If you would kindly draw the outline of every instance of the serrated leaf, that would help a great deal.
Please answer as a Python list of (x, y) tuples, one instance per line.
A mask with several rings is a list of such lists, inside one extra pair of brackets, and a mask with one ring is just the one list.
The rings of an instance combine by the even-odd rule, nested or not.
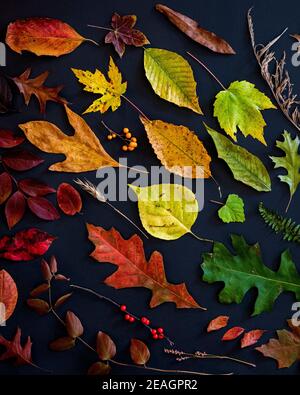
[(245, 137), (249, 135), (266, 145), (266, 142), (264, 136), (264, 128), (266, 124), (260, 110), (276, 108), (268, 97), (255, 88), (254, 84), (244, 81), (235, 81), (230, 84), (228, 89), (220, 91), (216, 96), (216, 99), (214, 103), (214, 116), (218, 118), (221, 128), (225, 130), (228, 135), (235, 141), (237, 140), (236, 135), (237, 129), (238, 127)]
[(210, 165), (211, 159), (206, 150), (202, 142), (198, 139), (197, 135), (186, 127), (181, 125), (176, 125), (159, 120), (155, 120), (151, 121), (147, 119), (140, 117), (140, 119), (144, 126), (149, 140), (158, 158), (166, 168), (169, 171), (183, 177), (192, 178), (207, 178), (211, 177)]
[(270, 156), (274, 164), (274, 168), (283, 168), (287, 171), (287, 175), (280, 175), (278, 176), (281, 181), (286, 183), (289, 187), (290, 191), (290, 199), (288, 203), (286, 212), (290, 204), (292, 198), (300, 182), (300, 156), (298, 152), (300, 141), (298, 137), (292, 138), (289, 132), (284, 131), (283, 136), (283, 141), (277, 140), (275, 145), (284, 152), (286, 156), (278, 157)]
[(234, 194), (229, 194), (226, 201), (225, 205), (218, 210), (218, 214), (221, 220), (226, 223), (235, 222), (244, 222), (245, 220), (244, 207), (244, 203), (243, 201), (238, 195)]
[(281, 263), (277, 272), (273, 271), (263, 264), (260, 248), (258, 244), (252, 245), (248, 245), (242, 236), (232, 235), (231, 238), (236, 254), (232, 254), (221, 242), (214, 242), (213, 252), (203, 254), (203, 262), (201, 266), (204, 273), (203, 280), (209, 283), (222, 282), (225, 284), (219, 295), (219, 299), (221, 303), (241, 303), (246, 293), (253, 288), (257, 288), (258, 292), (256, 299), (253, 315), (259, 314), (265, 311), (271, 311), (275, 301), (283, 291), (293, 292), (299, 301), (300, 295), (300, 277), (297, 271), (296, 267), (288, 250), (284, 251), (281, 256)]
[(174, 52), (157, 48), (148, 48), (144, 50), (144, 65), (146, 76), (150, 83), (155, 93), (162, 98), (181, 107), (185, 107), (190, 109), (199, 114), (203, 114), (199, 104), (196, 89), (196, 84), (192, 70), (188, 62), (181, 56)]
[(227, 163), (231, 170), (235, 179), (259, 191), (271, 191), (271, 181), (267, 170), (261, 160), (244, 148), (232, 143), (229, 139), (205, 125), (207, 131), (212, 138), (215, 144), (218, 153), (218, 157), (222, 159)]

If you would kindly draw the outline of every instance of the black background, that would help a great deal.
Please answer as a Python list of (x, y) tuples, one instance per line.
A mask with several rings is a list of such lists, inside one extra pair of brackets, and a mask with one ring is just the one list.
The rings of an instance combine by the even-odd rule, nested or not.
[[(223, 361), (189, 362), (179, 364), (162, 353), (164, 344), (160, 342), (153, 343), (144, 329), (137, 324), (129, 326), (112, 306), (83, 294), (76, 294), (61, 311), (72, 309), (84, 322), (86, 340), (92, 344), (99, 329), (111, 334), (118, 346), (119, 360), (128, 361), (128, 347), (131, 336), (147, 341), (151, 350), (151, 365), (168, 369), (181, 368), (212, 372), (233, 372), (241, 374), (297, 374), (300, 367), (296, 364), (289, 369), (277, 370), (275, 361), (265, 358), (253, 349), (240, 350), (238, 341), (224, 343), (220, 341), (222, 332), (206, 334), (205, 329), (208, 322), (218, 314), (227, 314), (231, 316), (230, 324), (243, 326), (248, 329), (260, 328), (269, 330), (263, 341), (274, 334), (274, 330), (285, 327), (285, 320), (290, 317), (294, 296), (286, 293), (278, 298), (272, 312), (251, 317), (256, 291), (248, 292), (241, 305), (222, 305), (216, 300), (222, 284), (209, 285), (201, 282), (201, 254), (212, 249), (209, 244), (201, 243), (188, 234), (177, 241), (167, 241), (151, 238), (144, 243), (147, 256), (155, 249), (163, 252), (167, 276), (170, 282), (178, 283), (184, 281), (197, 301), (208, 308), (207, 312), (196, 310), (179, 310), (172, 304), (166, 303), (152, 310), (148, 308), (150, 293), (145, 289), (114, 290), (101, 283), (115, 269), (113, 265), (98, 263), (89, 257), (93, 247), (86, 237), (85, 221), (107, 228), (114, 226), (127, 238), (134, 233), (134, 229), (118, 215), (84, 194), (82, 215), (72, 217), (62, 216), (59, 221), (45, 222), (28, 213), (11, 233), (34, 225), (59, 237), (46, 255), (56, 254), (62, 272), (71, 277), (73, 282), (90, 287), (127, 305), (135, 314), (148, 315), (155, 324), (164, 326), (170, 337), (176, 340), (177, 348), (193, 351), (199, 350), (219, 354), (230, 354), (257, 363), (256, 369)], [(286, 247), (291, 249), (295, 262), (299, 264), (299, 247), (282, 241), (265, 226), (257, 212), (257, 205), (262, 199), (267, 206), (283, 212), (288, 199), (288, 186), (279, 182), (277, 175), (283, 171), (274, 171), (269, 155), (282, 155), (275, 147), (275, 141), (286, 128), (294, 137), (297, 132), (279, 110), (267, 110), (263, 115), (268, 125), (265, 129), (267, 147), (250, 137), (246, 139), (238, 132), (238, 143), (260, 157), (269, 171), (272, 179), (272, 193), (260, 193), (234, 180), (226, 164), (217, 159), (215, 149), (202, 124), (203, 120), (220, 131), (212, 114), (214, 97), (220, 88), (213, 79), (192, 60), (188, 59), (194, 71), (200, 102), (205, 118), (163, 100), (153, 92), (144, 74), (142, 49), (128, 48), (121, 61), (110, 45), (95, 46), (86, 42), (71, 54), (58, 58), (39, 57), (26, 53), (21, 56), (7, 48), (7, 67), (2, 69), (9, 75), (18, 75), (30, 65), (35, 75), (46, 70), (50, 70), (49, 87), (64, 83), (63, 96), (73, 103), (71, 108), (80, 114), (96, 96), (84, 92), (71, 71), (71, 67), (93, 70), (107, 70), (109, 55), (113, 56), (128, 84), (127, 96), (139, 104), (149, 117), (187, 126), (196, 131), (212, 156), (212, 172), (221, 184), (225, 196), (229, 193), (238, 193), (245, 201), (247, 219), (245, 224), (224, 225), (217, 217), (217, 208), (208, 201), (219, 197), (211, 179), (205, 182), (205, 206), (193, 228), (195, 233), (230, 244), (230, 233), (242, 234), (249, 243), (260, 242), (265, 263), (275, 270), (278, 266), (280, 254)], [(215, 54), (191, 41), (154, 9), (155, 1), (128, 0), (42, 1), (38, 0), (20, 1), (0, 1), (0, 38), (4, 41), (7, 24), (18, 18), (41, 16), (58, 18), (69, 23), (82, 35), (103, 42), (105, 32), (88, 28), (87, 24), (109, 25), (112, 13), (128, 14), (133, 13), (138, 16), (137, 26), (147, 35), (153, 47), (165, 48), (186, 56), (185, 51), (190, 50), (212, 68), (226, 86), (233, 80), (248, 80), (271, 97), (270, 91), (262, 78), (251, 48), (246, 21), (247, 9), (254, 5), (253, 13), (257, 42), (268, 42), (288, 25), (290, 34), (299, 32), (299, 1), (233, 0), (164, 1), (166, 4), (194, 18), (203, 26), (228, 40), (238, 54), (233, 57)], [(32, 335), (34, 362), (58, 374), (84, 374), (96, 357), (80, 345), (68, 352), (57, 354), (48, 350), (48, 342), (65, 332), (52, 316), (40, 317), (26, 307), (25, 301), (31, 289), (40, 282), (39, 259), (31, 262), (12, 263), (2, 260), (0, 265), (12, 274), (19, 288), (19, 300), (15, 313), (1, 333), (9, 338), (20, 325), (25, 336)], [(139, 149), (128, 156), (130, 165), (142, 164), (148, 167), (159, 164), (134, 111), (126, 102), (114, 113), (109, 112), (102, 117), (113, 128), (120, 130), (127, 125), (139, 138)], [(44, 164), (33, 170), (17, 177), (34, 176), (56, 187), (63, 181), (72, 181), (74, 175), (47, 171), (48, 166), (59, 157), (42, 153), (30, 147), (46, 160)], [(17, 130), (19, 123), (42, 118), (34, 98), (27, 109), (20, 97), (18, 104), (19, 113), (0, 117), (0, 127)], [(121, 156), (119, 144), (107, 142), (106, 133), (100, 125), (101, 115), (89, 114), (84, 117), (115, 159)], [(287, 52), (287, 64), (297, 92), (300, 82), (300, 70), (290, 64), (292, 39), (286, 33), (276, 47), (279, 56), (284, 48)], [(70, 134), (63, 108), (54, 102), (47, 105), (46, 119)], [(0, 363), (0, 374), (41, 374), (32, 367), (16, 368), (7, 363)], [(140, 224), (136, 204), (131, 202), (119, 203), (115, 205)], [(296, 221), (300, 222), (298, 190), (288, 214)], [(136, 369), (114, 368), (115, 374), (136, 374), (141, 372)], [(9, 234), (1, 208), (1, 234)], [(96, 182), (95, 173), (81, 174)]]

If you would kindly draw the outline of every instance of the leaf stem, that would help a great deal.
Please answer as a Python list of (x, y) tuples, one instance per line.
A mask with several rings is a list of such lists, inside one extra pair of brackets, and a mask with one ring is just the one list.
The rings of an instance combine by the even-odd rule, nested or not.
[(292, 199), (293, 196), (290, 194), (290, 197), (287, 205), (285, 210), (286, 214), (290, 206)]
[(111, 31), (113, 32), (114, 30), (110, 28), (104, 27), (101, 26), (88, 24), (87, 26), (93, 28), (95, 28), (103, 30)]
[(187, 54), (191, 57), (203, 67), (215, 80), (222, 88), (224, 90), (226, 90), (226, 88), (222, 83), (210, 69), (201, 61), (194, 55), (191, 53), (187, 51)]
[(150, 122), (149, 118), (148, 118), (142, 110), (136, 105), (127, 97), (125, 95), (121, 95), (121, 97), (127, 101), (140, 115), (148, 121)]
[(100, 46), (99, 43), (98, 43), (95, 41), (91, 39), (87, 38), (85, 38), (85, 41), (91, 42), (92, 43), (96, 45), (96, 46)]
[[(188, 232), (197, 239), (197, 240), (205, 242), (214, 243), (214, 240), (209, 239), (200, 237), (195, 234), (191, 231)], [(206, 308), (201, 307), (202, 309), (207, 310)]]
[(216, 204), (224, 206), (223, 205), (225, 204), (219, 201), (214, 200), (210, 200), (211, 203), (215, 203)]

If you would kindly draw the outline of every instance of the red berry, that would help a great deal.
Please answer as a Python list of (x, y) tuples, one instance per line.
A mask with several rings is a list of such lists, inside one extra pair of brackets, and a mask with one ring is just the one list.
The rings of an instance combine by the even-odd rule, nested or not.
[(159, 339), (163, 339), (164, 337), (164, 335), (163, 334), (159, 334), (158, 337)]
[(151, 332), (152, 336), (153, 335), (157, 334), (157, 330), (156, 329), (152, 329)]
[(131, 316), (130, 315), (129, 322), (132, 323), (135, 321), (135, 318)]
[(131, 318), (129, 314), (127, 314), (124, 316), (125, 320), (130, 320), (130, 318)]
[(146, 325), (147, 325), (147, 323), (148, 319), (146, 317), (142, 317), (141, 320), (142, 323)]
[(164, 331), (164, 329), (162, 328), (158, 328), (157, 331), (158, 333), (162, 334)]
[(153, 334), (152, 338), (153, 336), (153, 339), (157, 340), (159, 337), (157, 334)]
[(149, 326), (150, 325), (150, 321), (151, 320), (147, 319), (145, 324)]
[(127, 310), (127, 306), (125, 305), (121, 305), (120, 308), (120, 310), (124, 312), (125, 311)]

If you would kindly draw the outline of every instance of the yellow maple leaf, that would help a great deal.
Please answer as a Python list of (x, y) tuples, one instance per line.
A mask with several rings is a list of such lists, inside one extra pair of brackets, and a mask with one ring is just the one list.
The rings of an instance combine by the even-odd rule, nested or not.
[(100, 111), (102, 113), (106, 112), (111, 107), (112, 111), (115, 111), (121, 104), (121, 96), (126, 92), (127, 86), (127, 82), (122, 82), (122, 76), (112, 58), (110, 57), (108, 74), (109, 82), (102, 72), (97, 69), (94, 73), (87, 70), (71, 69), (77, 78), (79, 82), (85, 85), (84, 90), (94, 93), (103, 95), (97, 99), (86, 109), (84, 113), (96, 112)]

